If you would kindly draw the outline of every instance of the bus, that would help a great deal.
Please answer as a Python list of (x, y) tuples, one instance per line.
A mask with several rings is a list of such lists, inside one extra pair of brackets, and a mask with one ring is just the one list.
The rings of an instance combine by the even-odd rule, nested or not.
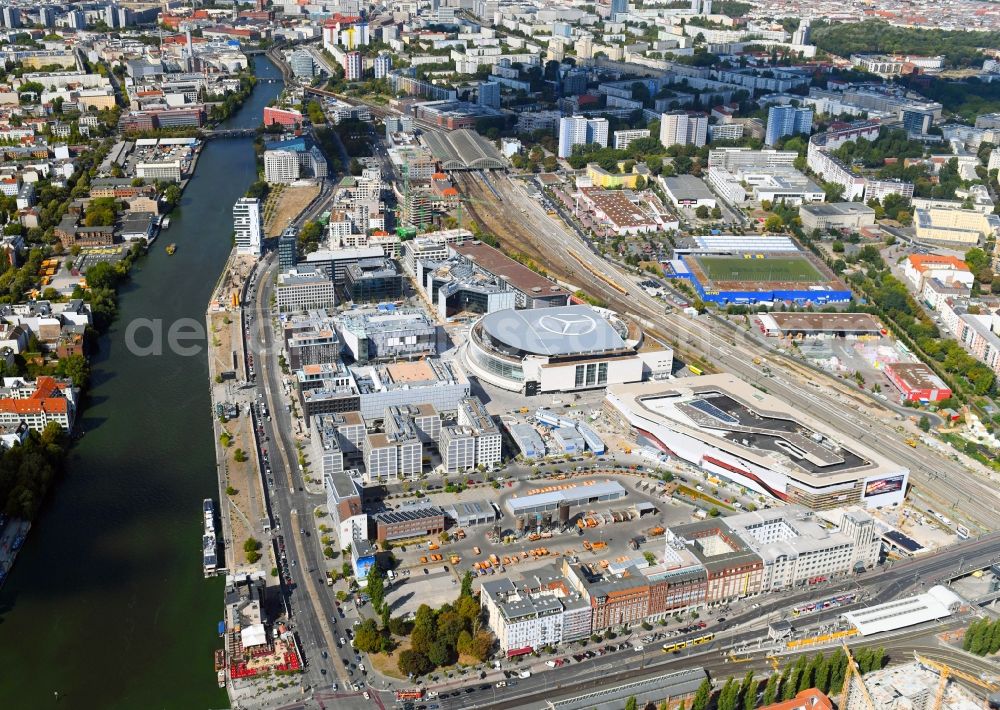
[(703, 374), (703, 370), (693, 365), (688, 365), (688, 370), (692, 373), (696, 375), (701, 375)]

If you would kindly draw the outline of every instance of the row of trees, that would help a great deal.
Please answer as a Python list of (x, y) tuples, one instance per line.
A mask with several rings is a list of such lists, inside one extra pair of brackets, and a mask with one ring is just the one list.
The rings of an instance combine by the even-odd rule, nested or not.
[(446, 604), (435, 611), (425, 604), (418, 608), (410, 634), (410, 648), (401, 653), (398, 662), (399, 669), (404, 673), (415, 676), (426, 674), (439, 667), (454, 664), (460, 655), (469, 656), (480, 662), (487, 658), (493, 645), (492, 635), (481, 626), (480, 605), (472, 593), (472, 578), (470, 572), (465, 572), (459, 597), (454, 604)]
[(927, 318), (901, 281), (880, 265), (865, 273), (859, 270), (851, 275), (850, 279), (868, 298), (869, 304), (861, 308), (877, 313), (892, 323), (923, 353), (942, 370), (963, 380), (975, 395), (984, 395), (990, 391), (995, 381), (995, 373), (964, 350), (958, 342), (949, 338), (942, 338), (938, 327)]
[[(925, 145), (919, 141), (909, 140), (905, 130), (892, 130), (883, 128), (876, 140), (870, 141), (863, 139), (847, 142), (832, 152), (834, 156), (849, 164), (856, 161), (868, 168), (880, 168), (884, 166), (887, 158), (901, 160), (925, 157), (926, 151)], [(950, 152), (946, 146), (944, 150)]]
[(205, 101), (212, 104), (207, 118), (212, 122), (222, 122), (231, 116), (243, 103), (251, 93), (256, 83), (256, 77), (251, 73), (240, 74), (240, 88), (236, 91), (228, 91), (222, 96), (205, 95)]
[(894, 26), (879, 20), (869, 20), (861, 23), (829, 24), (822, 21), (812, 24), (812, 39), (816, 46), (827, 52), (845, 57), (857, 53), (914, 54), (924, 56), (944, 55), (948, 67), (966, 67), (981, 63), (983, 57), (979, 47), (994, 47), (1000, 45), (1000, 32), (986, 32), (958, 30), (922, 29)]
[[(803, 655), (781, 672), (772, 674), (765, 684), (760, 705), (767, 705), (794, 698), (798, 693), (811, 688), (815, 688), (827, 694), (836, 694), (842, 688), (847, 671), (847, 656), (842, 649), (828, 656), (821, 652), (811, 657)], [(757, 702), (760, 683), (752, 671), (748, 671), (741, 680), (729, 678), (715, 697), (715, 705), (712, 706), (713, 688), (711, 681), (706, 678), (699, 687), (691, 701), (690, 710), (707, 710), (711, 706), (718, 710), (752, 710), (759, 706)], [(883, 648), (871, 649), (861, 648), (854, 655), (859, 671), (863, 674), (882, 668), (887, 659)], [(638, 710), (638, 705), (634, 695), (626, 701), (625, 710)], [(676, 710), (688, 710), (684, 702)], [(660, 704), (660, 710), (667, 710), (667, 703)]]
[(997, 653), (1000, 649), (1000, 620), (980, 619), (971, 623), (966, 632), (963, 642), (963, 649), (980, 656)]
[(49, 487), (62, 469), (68, 442), (65, 434), (57, 423), (51, 421), (41, 433), (32, 430), (21, 445), (5, 450), (0, 458), (0, 499), (3, 503), (3, 512), (10, 516), (31, 520), (35, 517)]
[(651, 173), (670, 175), (692, 172), (695, 166), (704, 164), (707, 159), (708, 147), (698, 148), (692, 145), (673, 145), (665, 148), (658, 140), (658, 120), (650, 123), (651, 137), (633, 140), (626, 149), (604, 148), (597, 144), (581, 145), (574, 147), (573, 153), (567, 160), (573, 169), (582, 169), (589, 163), (596, 163), (609, 172), (619, 172), (618, 163), (624, 161), (644, 161)]

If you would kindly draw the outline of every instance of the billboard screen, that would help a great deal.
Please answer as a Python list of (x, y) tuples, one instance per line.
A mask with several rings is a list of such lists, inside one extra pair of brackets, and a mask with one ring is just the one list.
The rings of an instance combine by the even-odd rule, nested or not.
[(873, 480), (868, 482), (865, 487), (864, 496), (869, 497), (900, 491), (903, 487), (905, 476), (900, 475), (886, 478)]

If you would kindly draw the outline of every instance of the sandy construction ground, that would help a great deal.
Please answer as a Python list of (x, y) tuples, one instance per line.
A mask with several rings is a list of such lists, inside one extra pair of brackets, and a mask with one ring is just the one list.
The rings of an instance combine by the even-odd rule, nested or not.
[(283, 186), (273, 205), (268, 205), (266, 212), (265, 230), (267, 237), (276, 237), (287, 227), (318, 194), (320, 189), (318, 185), (308, 185), (304, 186)]

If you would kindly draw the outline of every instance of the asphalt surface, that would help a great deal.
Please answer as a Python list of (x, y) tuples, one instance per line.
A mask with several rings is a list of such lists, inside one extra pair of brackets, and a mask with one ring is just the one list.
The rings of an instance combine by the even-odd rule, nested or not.
[[(359, 669), (349, 675), (344, 663), (359, 663), (349, 644), (341, 646), (338, 639), (347, 639), (347, 630), (357, 617), (344, 604), (344, 616), (339, 612), (332, 593), (325, 585), (325, 563), (315, 522), (314, 509), (326, 502), (323, 494), (308, 492), (298, 466), (292, 417), (285, 404), (277, 361), (280, 345), (276, 340), (269, 310), (277, 266), (273, 253), (257, 272), (258, 279), (249, 294), (253, 307), (244, 311), (245, 326), (249, 325), (248, 351), (254, 355), (258, 374), (257, 385), (268, 407), (269, 418), (254, 417), (264, 433), (262, 448), (268, 450), (268, 461), (274, 486), (267, 486), (266, 497), (272, 517), (272, 539), (283, 538), (286, 557), (282, 570), (281, 593), (290, 619), (300, 641), (305, 669), (302, 685), (312, 691), (332, 693), (332, 683), (338, 683), (337, 706), (371, 708), (371, 702), (363, 698), (361, 692), (346, 692), (349, 683), (363, 683), (364, 679)], [(286, 573), (292, 580), (290, 585), (283, 580)]]
[[(570, 656), (577, 650), (567, 650), (559, 656), (570, 657), (571, 666), (534, 673), (527, 679), (515, 678), (513, 687), (495, 688), (495, 682), (469, 681), (464, 688), (447, 688), (448, 696), (435, 701), (443, 708), (493, 707), (498, 708), (543, 707), (545, 700), (564, 695), (557, 690), (572, 686), (570, 696), (621, 680), (635, 681), (645, 677), (695, 666), (703, 666), (716, 678), (741, 675), (750, 669), (770, 670), (769, 652), (740, 652), (741, 657), (750, 656), (754, 659), (747, 663), (730, 663), (727, 658), (731, 650), (753, 647), (766, 635), (764, 628), (768, 622), (786, 616), (792, 607), (845, 592), (863, 590), (870, 596), (865, 603), (834, 608), (803, 617), (798, 623), (814, 625), (835, 620), (837, 616), (853, 608), (875, 605), (920, 591), (953, 574), (987, 565), (1000, 557), (1000, 534), (995, 533), (877, 571), (806, 591), (781, 595), (760, 603), (759, 607), (729, 616), (725, 625), (711, 624), (702, 631), (670, 638), (670, 643), (711, 632), (717, 634), (713, 642), (679, 654), (663, 655), (660, 642), (646, 645), (641, 654), (631, 649), (608, 654), (578, 663)], [(899, 661), (914, 648), (914, 639), (922, 639), (921, 646), (929, 657), (947, 659), (955, 657), (968, 664), (968, 656), (936, 645), (932, 637), (941, 631), (968, 624), (967, 617), (941, 623), (935, 622), (892, 634), (877, 635), (869, 639), (850, 639), (851, 646), (883, 646)], [(798, 654), (779, 654), (775, 654), (781, 666)], [(811, 655), (825, 647), (811, 646), (799, 652)]]
[[(322, 579), (325, 567), (312, 512), (324, 497), (307, 491), (297, 464), (292, 420), (280, 397), (281, 385), (276, 363), (279, 350), (266, 308), (272, 296), (275, 267), (273, 255), (266, 268), (259, 268), (255, 304), (244, 316), (250, 318), (249, 352), (253, 352), (272, 419), (262, 421), (275, 486), (267, 490), (267, 501), (275, 519), (274, 535), (283, 535), (292, 584), (281, 588), (302, 646), (306, 668), (303, 684), (314, 699), (309, 705), (368, 708), (392, 703), (391, 694), (372, 692), (372, 700), (365, 700), (360, 693), (332, 693), (331, 683), (336, 681), (343, 692), (346, 682), (360, 680), (360, 674), (346, 675), (344, 661), (357, 662), (349, 648), (336, 648), (340, 637), (356, 617), (351, 610), (342, 619)], [(541, 206), (530, 200), (504, 176), (492, 181), (507, 201), (527, 207), (527, 220), (546, 227), (547, 241), (564, 262), (568, 253), (629, 288), (627, 308), (666, 331), (675, 333), (722, 367), (751, 381), (760, 381), (770, 392), (831, 423), (841, 431), (872, 444), (911, 468), (911, 480), (943, 503), (959, 505), (966, 515), (947, 513), (955, 518), (981, 522), (980, 530), (995, 526), (999, 495), (959, 464), (924, 450), (909, 449), (891, 424), (863, 418), (855, 411), (805, 387), (801, 381), (775, 367), (775, 377), (765, 378), (751, 362), (759, 350), (737, 340), (722, 326), (707, 319), (664, 314), (664, 304), (645, 294), (636, 284), (637, 278), (596, 255), (577, 237), (554, 225)], [(724, 659), (730, 648), (742, 648), (761, 638), (760, 628), (739, 629), (741, 625), (779, 618), (795, 605), (858, 588), (868, 591), (870, 603), (879, 603), (929, 585), (960, 570), (986, 565), (1000, 557), (1000, 536), (993, 534), (819, 589), (782, 596), (729, 619), (712, 643), (698, 648), (698, 655), (664, 656), (658, 648), (650, 647), (642, 654), (629, 650), (534, 675), (501, 689), (492, 681), (468, 681), (458, 696), (423, 701), (446, 708), (497, 707), (538, 707), (561, 687), (587, 688), (626, 678), (630, 680), (698, 663), (714, 674), (738, 675), (751, 668), (770, 668), (765, 657), (734, 668)], [(920, 629), (897, 636), (898, 650), (913, 649), (916, 639), (933, 648), (926, 639), (942, 626)], [(809, 624), (833, 618), (849, 607), (809, 615)], [(330, 194), (326, 189), (307, 211), (307, 217), (321, 211)], [(895, 648), (877, 636), (871, 644)]]
[[(506, 176), (494, 175), (490, 181), (502, 197), (495, 207), (501, 210), (513, 203), (524, 209), (524, 219), (539, 234), (546, 234), (546, 239), (537, 241), (538, 246), (572, 273), (576, 273), (623, 313), (640, 316), (644, 325), (675, 336), (683, 348), (699, 353), (722, 369), (760, 386), (794, 406), (828, 423), (842, 433), (871, 445), (884, 454), (909, 468), (911, 483), (925, 493), (950, 517), (979, 530), (993, 530), (1000, 520), (995, 512), (1000, 506), (1000, 493), (985, 477), (926, 447), (914, 449), (906, 444), (894, 418), (887, 421), (867, 416), (825, 394), (823, 387), (843, 387), (841, 383), (816, 372), (812, 379), (813, 387), (803, 386), (803, 380), (791, 369), (783, 366), (785, 360), (751, 340), (736, 338), (727, 325), (705, 316), (693, 318), (675, 312), (665, 313), (664, 303), (649, 295), (637, 283), (645, 277), (624, 270), (592, 251), (582, 238), (551, 218), (540, 203), (530, 199), (520, 186)], [(587, 274), (581, 262), (593, 272), (608, 277), (628, 291), (624, 296), (608, 284)], [(762, 356), (769, 358), (773, 376), (766, 377), (752, 359)], [(491, 191), (481, 190), (481, 196), (488, 200)], [(796, 369), (804, 367), (796, 362)]]

